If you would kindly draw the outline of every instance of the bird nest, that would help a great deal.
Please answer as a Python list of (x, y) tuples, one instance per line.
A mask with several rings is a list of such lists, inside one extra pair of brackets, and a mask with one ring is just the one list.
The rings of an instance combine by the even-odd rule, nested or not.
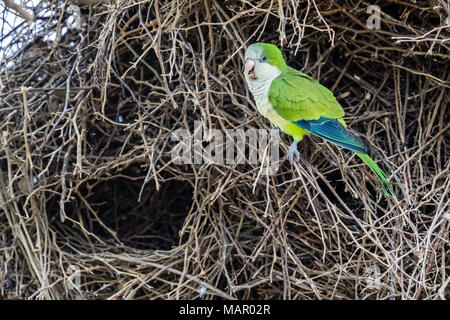
[[(382, 1), (375, 3), (348, 0), (330, 1), (243, 1), (187, 0), (123, 1), (44, 1), (32, 8), (25, 8), (34, 22), (19, 22), (1, 37), (0, 87), (0, 295), (7, 298), (96, 299), (433, 299), (450, 298), (449, 239), (450, 144), (448, 103), (449, 9), (444, 1)], [(311, 75), (332, 90), (346, 112), (346, 123), (372, 143), (371, 154), (391, 178), (398, 197), (388, 199), (382, 193), (376, 178), (352, 153), (309, 136), (299, 143), (300, 159), (291, 166), (285, 156), (292, 139), (280, 133), (278, 169), (270, 175), (262, 172), (262, 164), (200, 161), (181, 163), (172, 156), (179, 142), (173, 134), (201, 132), (196, 146), (205, 151), (214, 140), (210, 132), (243, 129), (270, 130), (270, 124), (257, 112), (243, 76), (243, 52), (250, 42), (272, 42), (281, 48), (289, 65)], [(8, 13), (22, 14), (11, 6), (3, 13), (2, 26), (10, 24), (4, 16)]]

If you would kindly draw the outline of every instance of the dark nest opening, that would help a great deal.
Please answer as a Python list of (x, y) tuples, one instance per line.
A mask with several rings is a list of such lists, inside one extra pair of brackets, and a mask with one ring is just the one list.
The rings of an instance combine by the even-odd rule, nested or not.
[[(0, 298), (73, 299), (237, 299), (438, 299), (450, 297), (449, 242), (450, 141), (449, 128), (449, 10), (444, 1), (316, 1), (312, 0), (268, 1), (133, 1), (45, 1), (26, 7), (7, 8), (1, 1), (0, 76)], [(398, 196), (387, 200), (372, 173), (352, 154), (312, 137), (299, 142), (300, 160), (291, 166), (285, 156), (292, 139), (281, 133), (279, 171), (263, 176), (260, 163), (177, 163), (171, 155), (177, 144), (172, 135), (180, 129), (188, 136), (198, 129), (202, 132), (198, 145), (206, 150), (213, 141), (209, 134), (213, 128), (224, 134), (227, 129), (270, 129), (270, 124), (257, 113), (242, 72), (245, 47), (257, 41), (274, 43), (281, 48), (288, 64), (312, 76), (332, 90), (346, 112), (345, 121), (372, 144), (371, 155), (390, 176)], [(380, 8), (380, 29), (368, 28), (369, 8), (372, 4)], [(14, 24), (9, 15), (19, 16)]]
[[(156, 190), (155, 186), (147, 185), (142, 189), (143, 179), (131, 178), (138, 176), (140, 169), (132, 168), (123, 171), (115, 177), (85, 182), (77, 188), (72, 201), (65, 206), (65, 212), (68, 218), (75, 220), (80, 216), (87, 222), (84, 226), (86, 231), (94, 234), (107, 243), (127, 246), (137, 249), (160, 250), (169, 250), (174, 246), (178, 245), (180, 240), (179, 235), (185, 219), (192, 207), (193, 190), (189, 183), (178, 181), (169, 181)], [(57, 212), (56, 218), (59, 219), (60, 207), (56, 201), (48, 210)], [(74, 223), (73, 228), (79, 228)]]

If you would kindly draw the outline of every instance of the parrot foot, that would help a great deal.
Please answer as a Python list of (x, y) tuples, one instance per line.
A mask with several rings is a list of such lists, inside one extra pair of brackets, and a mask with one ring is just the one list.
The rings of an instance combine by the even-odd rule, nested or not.
[(300, 159), (300, 155), (298, 150), (297, 147), (297, 141), (293, 141), (293, 142), (290, 146), (288, 150), (288, 152), (287, 157), (291, 165), (293, 165), (294, 157), (295, 156), (298, 158), (296, 159)]

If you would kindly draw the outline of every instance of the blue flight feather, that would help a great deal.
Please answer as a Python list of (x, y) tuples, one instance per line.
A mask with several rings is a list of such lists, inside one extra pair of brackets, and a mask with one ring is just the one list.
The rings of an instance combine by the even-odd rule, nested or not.
[(313, 134), (339, 146), (348, 149), (352, 151), (361, 153), (365, 154), (369, 148), (363, 141), (361, 138), (352, 133), (337, 119), (332, 119), (320, 117), (319, 119), (315, 120), (303, 120), (293, 121), (293, 123)]

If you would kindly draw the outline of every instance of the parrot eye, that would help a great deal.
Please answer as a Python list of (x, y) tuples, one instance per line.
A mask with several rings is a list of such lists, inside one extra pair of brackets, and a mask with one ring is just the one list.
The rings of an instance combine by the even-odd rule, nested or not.
[(261, 62), (266, 62), (267, 61), (267, 57), (266, 56), (262, 56), (261, 58)]

